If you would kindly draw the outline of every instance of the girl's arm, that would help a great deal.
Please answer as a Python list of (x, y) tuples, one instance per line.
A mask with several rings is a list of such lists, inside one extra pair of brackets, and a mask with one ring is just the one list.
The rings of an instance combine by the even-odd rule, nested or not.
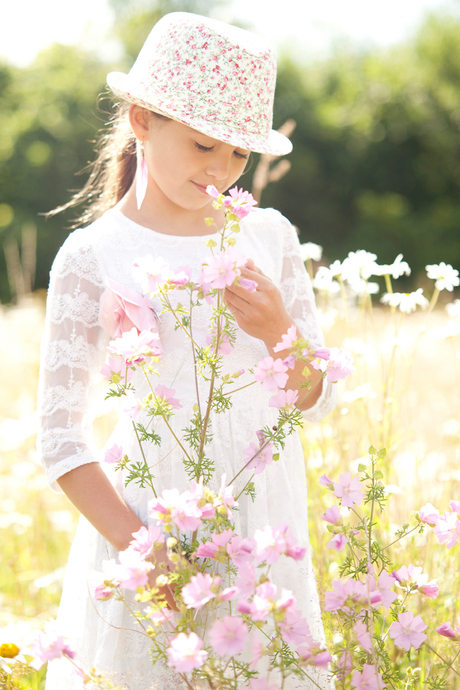
[[(227, 303), (235, 318), (240, 328), (250, 335), (263, 341), (269, 353), (274, 359), (287, 357), (289, 350), (274, 353), (273, 348), (281, 341), (282, 337), (295, 322), (293, 318), (285, 308), (280, 290), (249, 258), (246, 268), (241, 269), (241, 276), (257, 282), (257, 288), (255, 292), (251, 292), (237, 285), (233, 285), (226, 289), (225, 295)], [(299, 382), (305, 383), (307, 379), (301, 374), (305, 367), (305, 363), (299, 360), (293, 369), (288, 370), (289, 379), (286, 385), (286, 389), (299, 389), (299, 400), (297, 407), (302, 410), (306, 410), (314, 405), (320, 397), (322, 390), (322, 377), (320, 372), (311, 368), (311, 377), (312, 390), (308, 393), (303, 389), (299, 388)], [(305, 335), (298, 332), (298, 337)]]

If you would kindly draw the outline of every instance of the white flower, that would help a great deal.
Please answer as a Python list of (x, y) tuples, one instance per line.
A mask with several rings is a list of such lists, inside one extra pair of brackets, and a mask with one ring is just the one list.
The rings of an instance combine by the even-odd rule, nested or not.
[(312, 282), (313, 287), (318, 290), (320, 290), (334, 294), (340, 291), (340, 285), (334, 278), (332, 271), (326, 267), (320, 266)]
[(421, 306), (424, 309), (428, 308), (429, 302), (423, 295), (423, 289), (421, 288), (411, 293), (385, 293), (381, 299), (381, 302), (393, 307), (399, 307), (400, 311), (404, 313), (410, 313), (416, 310), (417, 305)]
[(356, 252), (349, 252), (348, 256), (344, 261), (342, 265), (342, 279), (352, 283), (356, 282), (361, 278), (368, 277), (368, 267), (373, 264), (378, 257), (374, 254), (361, 249)]
[(448, 315), (452, 318), (460, 318), (460, 299), (457, 299), (453, 301), (453, 302), (446, 305), (446, 309), (448, 313)]
[(367, 282), (364, 278), (359, 278), (353, 281), (349, 281), (350, 287), (357, 295), (370, 294), (377, 294), (380, 288), (378, 284), (373, 282)]
[(372, 275), (379, 276), (390, 275), (395, 279), (397, 279), (404, 274), (410, 275), (411, 270), (407, 262), (403, 261), (403, 255), (399, 254), (391, 265), (380, 265), (374, 262), (369, 264), (363, 271), (363, 277), (367, 278)]
[(320, 261), (322, 256), (323, 249), (321, 246), (311, 242), (301, 244), (301, 251), (302, 259), (304, 262), (310, 259), (314, 261)]
[(436, 280), (435, 287), (439, 290), (445, 289), (449, 291), (453, 291), (453, 288), (460, 284), (459, 271), (448, 264), (442, 262), (438, 265), (427, 265), (426, 267), (428, 278)]

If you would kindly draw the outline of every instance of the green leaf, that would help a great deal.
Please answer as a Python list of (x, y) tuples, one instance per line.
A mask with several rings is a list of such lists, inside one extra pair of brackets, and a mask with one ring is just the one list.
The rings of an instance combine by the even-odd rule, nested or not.
[(360, 463), (358, 466), (358, 472), (364, 472), (367, 468), (367, 466), (365, 465)]

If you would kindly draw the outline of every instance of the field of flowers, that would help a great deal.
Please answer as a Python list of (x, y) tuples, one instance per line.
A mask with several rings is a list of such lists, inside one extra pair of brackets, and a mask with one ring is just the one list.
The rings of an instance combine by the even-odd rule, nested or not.
[[(325, 623), (331, 654), (343, 660), (343, 678), (336, 687), (376, 690), (384, 685), (369, 671), (375, 652), (359, 622), (348, 617), (346, 608), (355, 594), (350, 589), (339, 602), (330, 595), (341, 575), (359, 575), (357, 540), (362, 526), (374, 525), (374, 539), (391, 562), (388, 572), (399, 571), (394, 591), (403, 617), (405, 609), (424, 622), (417, 627), (398, 617), (394, 625), (406, 624), (403, 642), (409, 641), (408, 652), (400, 642), (390, 614), (385, 611), (373, 621), (395, 675), (386, 678), (387, 688), (460, 688), (460, 665), (456, 661), (460, 629), (456, 629), (459, 595), (457, 528), (460, 506), (460, 300), (454, 300), (452, 290), (460, 282), (450, 266), (431, 267), (418, 290), (407, 295), (397, 290), (408, 268), (400, 257), (389, 267), (378, 266), (372, 254), (355, 252), (344, 262), (315, 270), (314, 285), (327, 344), (347, 348), (354, 357), (356, 372), (339, 384), (339, 401), (336, 410), (319, 425), (305, 425), (302, 435), (310, 494), (310, 536), (321, 599), (326, 608)], [(8, 644), (21, 647), (31, 628), (40, 628), (56, 614), (67, 555), (78, 516), (65, 497), (48, 491), (35, 451), (35, 409), (40, 343), (44, 318), (44, 294), (36, 294), (14, 307), (0, 308), (0, 353), (4, 364), (0, 414), (0, 688), (42, 688), (45, 670), (24, 675), (8, 658)], [(102, 448), (115, 419), (114, 407), (101, 396), (100, 414), (95, 424), (95, 439)], [(346, 677), (349, 649), (363, 666), (363, 674)], [(322, 258), (316, 245), (304, 245), (307, 269)], [(366, 506), (358, 495), (363, 487), (355, 477), (366, 478), (374, 497)], [(428, 503), (435, 507), (421, 512), (421, 523), (415, 513)], [(444, 623), (444, 635), (435, 632)]]

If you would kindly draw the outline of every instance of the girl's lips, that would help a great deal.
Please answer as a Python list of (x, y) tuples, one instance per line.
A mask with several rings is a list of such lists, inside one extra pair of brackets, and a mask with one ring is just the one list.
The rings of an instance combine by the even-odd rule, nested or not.
[(206, 190), (206, 186), (201, 185), (193, 181), (192, 182), (199, 191), (208, 196)]

